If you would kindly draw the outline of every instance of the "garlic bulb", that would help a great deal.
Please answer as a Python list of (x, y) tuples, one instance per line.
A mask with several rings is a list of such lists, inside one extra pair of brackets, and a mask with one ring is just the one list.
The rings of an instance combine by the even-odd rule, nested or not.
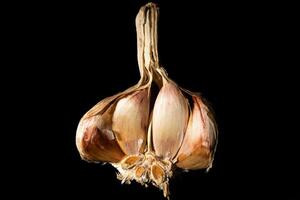
[[(101, 101), (83, 116), (78, 125), (76, 136), (76, 146), (83, 160), (97, 162), (108, 162), (118, 170), (117, 178), (124, 183), (129, 183), (134, 180), (145, 186), (151, 183), (162, 190), (165, 197), (169, 197), (169, 181), (176, 167), (187, 170), (204, 169), (209, 169), (212, 165), (217, 142), (217, 127), (211, 112), (201, 96), (179, 87), (175, 82), (169, 78), (165, 70), (159, 63), (157, 47), (157, 23), (158, 9), (155, 4), (149, 3), (141, 8), (136, 18), (138, 57), (138, 64), (141, 77), (138, 84), (122, 92)], [(157, 96), (152, 95), (152, 84), (157, 84), (159, 91)], [(150, 98), (155, 99), (154, 105), (150, 107)]]

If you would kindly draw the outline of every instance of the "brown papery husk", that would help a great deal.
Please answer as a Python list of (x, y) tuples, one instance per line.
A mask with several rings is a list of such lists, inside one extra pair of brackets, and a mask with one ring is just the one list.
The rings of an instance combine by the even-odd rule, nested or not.
[[(138, 84), (135, 85), (122, 92), (112, 96), (104, 99), (97, 104), (86, 113), (82, 118), (79, 123), (76, 134), (76, 145), (79, 152), (82, 158), (89, 161), (100, 162), (109, 162), (114, 163), (119, 162), (123, 159), (126, 154), (132, 152), (124, 152), (120, 147), (120, 145), (112, 126), (114, 112), (117, 104), (120, 100), (129, 96), (137, 93), (144, 90), (149, 90), (151, 81), (149, 76), (149, 72), (147, 70), (141, 78)], [(146, 139), (146, 135), (142, 137), (142, 147), (145, 148)], [(145, 149), (140, 148), (141, 152)], [(128, 145), (125, 140), (125, 146)], [(122, 134), (120, 131), (117, 133)], [(149, 94), (147, 91), (147, 97)], [(132, 115), (129, 112), (128, 115)]]
[(193, 106), (192, 112), (190, 116), (188, 125), (184, 139), (181, 147), (176, 157), (177, 162), (176, 165), (183, 169), (198, 169), (209, 168), (211, 167), (215, 150), (217, 141), (217, 129), (216, 124), (212, 115), (208, 107), (205, 105), (200, 96), (192, 94)]
[(104, 107), (108, 107), (101, 115), (102, 110), (97, 111), (98, 114), (94, 115), (85, 115), (81, 120), (78, 126), (76, 136), (76, 144), (82, 158), (89, 161), (98, 162), (119, 162), (125, 155), (117, 143), (116, 138), (114, 134), (111, 130), (111, 120), (112, 114), (114, 107), (109, 100), (105, 99), (101, 104), (98, 104), (97, 108), (100, 109), (104, 106)]

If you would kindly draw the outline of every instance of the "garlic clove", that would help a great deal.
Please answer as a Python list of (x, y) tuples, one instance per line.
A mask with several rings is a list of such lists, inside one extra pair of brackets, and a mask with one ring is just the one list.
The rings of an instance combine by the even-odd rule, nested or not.
[(159, 186), (163, 183), (165, 179), (165, 175), (164, 171), (162, 167), (155, 163), (151, 166), (151, 177), (154, 182), (157, 186)]
[[(144, 174), (147, 173), (147, 169), (143, 166), (137, 166), (135, 170), (135, 178), (136, 176), (137, 180), (142, 179), (144, 179), (142, 178), (148, 176)], [(140, 180), (140, 182), (143, 182), (143, 180)]]
[(89, 161), (100, 162), (110, 162), (115, 163), (121, 161), (125, 156), (124, 152), (121, 149), (112, 130), (112, 117), (116, 102), (127, 94), (131, 92), (137, 88), (137, 85), (136, 85), (122, 92), (102, 100), (89, 110), (81, 119), (77, 128), (76, 135), (76, 145), (82, 159)]
[(141, 153), (144, 151), (146, 143), (148, 122), (149, 116), (149, 98), (148, 89), (142, 89), (144, 90), (139, 90), (125, 97), (118, 101), (113, 115), (112, 122), (112, 129), (116, 136), (118, 142), (122, 150), (128, 155), (133, 155)]
[[(114, 111), (116, 107), (117, 102), (125, 98), (129, 95), (134, 93), (142, 88), (146, 88), (149, 81), (147, 78), (147, 74), (144, 74), (138, 84), (133, 86), (122, 92), (102, 100), (98, 103), (85, 114), (80, 121), (77, 129), (76, 136), (76, 145), (81, 157), (85, 160), (99, 162), (108, 162), (115, 163), (121, 161), (125, 155), (120, 146), (112, 129), (112, 120)], [(148, 81), (146, 85), (145, 81)]]
[(153, 147), (156, 155), (160, 157), (172, 159), (177, 153), (181, 145), (184, 135), (188, 120), (188, 106), (187, 101), (175, 83), (171, 81), (166, 81), (160, 91), (155, 102), (153, 110), (152, 123), (152, 137)]
[(120, 162), (121, 167), (124, 169), (130, 169), (136, 166), (142, 162), (144, 158), (144, 156), (142, 155), (130, 155), (126, 157)]
[(85, 160), (97, 162), (101, 161), (102, 162), (110, 162), (115, 163), (120, 161), (125, 155), (120, 148), (113, 133), (110, 128), (106, 125), (107, 121), (107, 114), (103, 115), (98, 115), (82, 119), (79, 124), (78, 129), (77, 127), (76, 142), (77, 148), (82, 158)]
[(216, 143), (217, 129), (214, 121), (207, 106), (203, 102), (199, 96), (193, 95), (192, 98), (194, 103), (192, 113), (191, 113), (186, 133), (181, 147), (178, 153), (177, 158), (178, 162), (175, 164), (179, 167), (183, 169), (193, 169), (210, 168), (213, 158), (214, 151)]

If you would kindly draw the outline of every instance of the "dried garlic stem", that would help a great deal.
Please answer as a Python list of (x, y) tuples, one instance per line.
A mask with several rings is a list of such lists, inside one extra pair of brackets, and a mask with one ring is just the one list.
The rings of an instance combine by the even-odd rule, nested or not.
[(159, 63), (157, 47), (157, 23), (158, 9), (155, 4), (151, 3), (150, 3), (145, 6), (141, 8), (136, 18), (137, 41), (138, 51), (138, 61), (139, 67), (141, 74), (143, 73), (143, 69), (144, 67), (149, 70), (151, 66), (155, 68), (159, 66)]

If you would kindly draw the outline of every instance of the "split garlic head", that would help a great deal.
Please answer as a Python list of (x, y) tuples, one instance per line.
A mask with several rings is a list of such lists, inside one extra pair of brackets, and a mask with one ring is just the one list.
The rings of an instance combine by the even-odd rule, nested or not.
[[(182, 88), (169, 78), (165, 70), (159, 64), (157, 48), (157, 25), (158, 9), (155, 4), (149, 3), (141, 8), (136, 18), (138, 57), (138, 64), (141, 77), (139, 82), (129, 89), (102, 100), (83, 116), (79, 123), (76, 134), (76, 145), (82, 159), (93, 162), (108, 162), (118, 170), (117, 177), (123, 183), (129, 183), (135, 181), (145, 186), (151, 184), (162, 190), (165, 197), (169, 197), (169, 181), (172, 176), (174, 169), (179, 168), (186, 170), (209, 169), (212, 165), (217, 142), (217, 127), (211, 111), (201, 96)], [(156, 84), (160, 91), (155, 95), (152, 88)], [(154, 100), (154, 106), (149, 102)]]

